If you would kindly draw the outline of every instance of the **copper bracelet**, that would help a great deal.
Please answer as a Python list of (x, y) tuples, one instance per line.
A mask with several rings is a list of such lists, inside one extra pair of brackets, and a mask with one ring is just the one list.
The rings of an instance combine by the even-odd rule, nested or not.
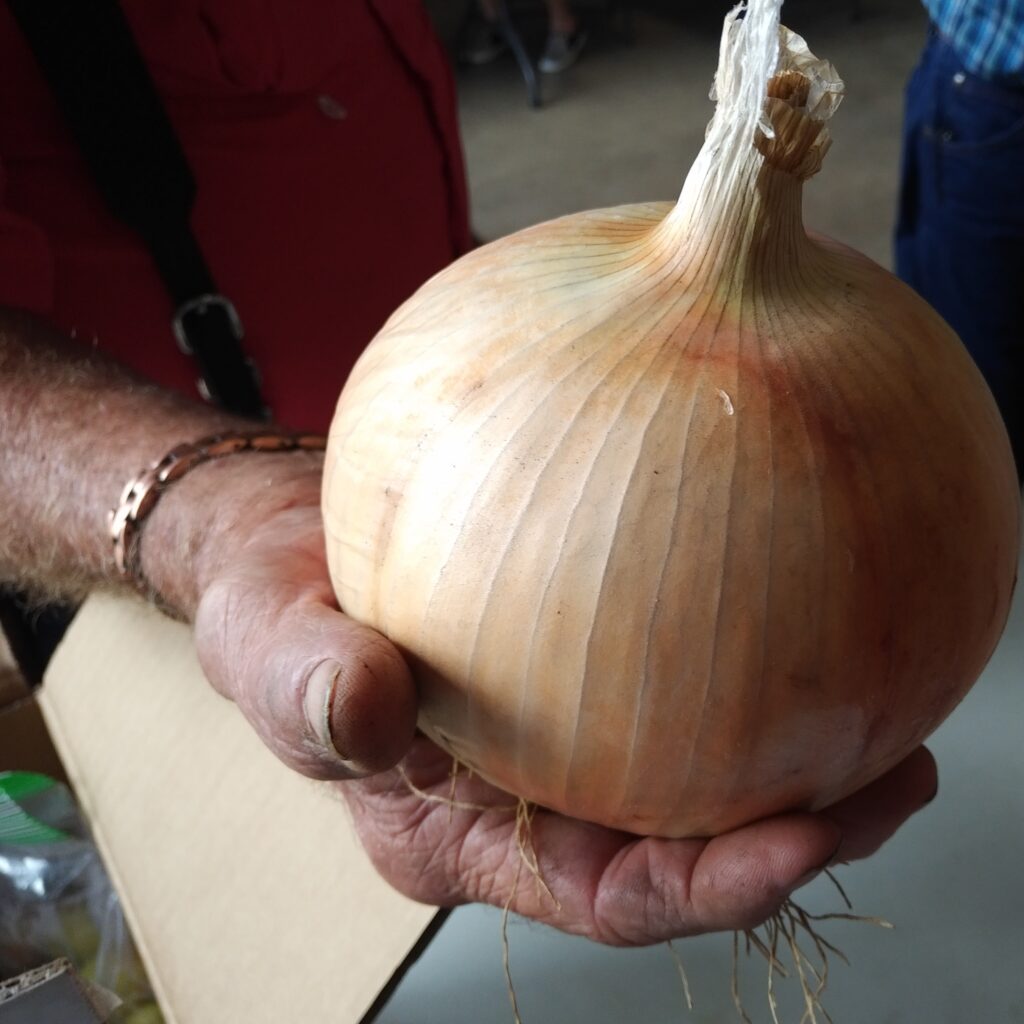
[(142, 526), (155, 507), (161, 494), (172, 484), (203, 463), (243, 452), (275, 453), (294, 451), (323, 451), (326, 447), (326, 438), (320, 435), (283, 433), (253, 432), (214, 435), (189, 443), (180, 444), (129, 481), (124, 487), (117, 506), (108, 513), (108, 527), (115, 565), (120, 576), (147, 596), (151, 596), (151, 588), (142, 571), (140, 560), (140, 538)]

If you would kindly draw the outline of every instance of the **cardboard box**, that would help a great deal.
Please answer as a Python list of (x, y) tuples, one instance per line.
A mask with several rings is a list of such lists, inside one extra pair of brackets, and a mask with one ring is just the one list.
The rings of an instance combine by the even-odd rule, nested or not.
[(208, 687), (195, 658), (190, 631), (134, 600), (97, 595), (82, 608), (49, 669), (41, 698), (44, 714), (120, 896), (162, 1009), (169, 1024), (274, 1024), (323, 1020), (338, 1024), (368, 1023), (384, 1004), (393, 986), (443, 920), (443, 913), (400, 896), (380, 879), (356, 840), (343, 803), (333, 786), (304, 779), (281, 765), (262, 744), (237, 710)]

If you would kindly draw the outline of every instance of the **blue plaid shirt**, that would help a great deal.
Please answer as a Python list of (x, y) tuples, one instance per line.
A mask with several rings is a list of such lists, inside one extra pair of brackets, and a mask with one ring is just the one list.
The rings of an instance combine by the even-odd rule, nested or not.
[(933, 22), (941, 34), (950, 44), (968, 71), (986, 78), (1009, 80), (1024, 83), (1024, 0), (923, 0)]

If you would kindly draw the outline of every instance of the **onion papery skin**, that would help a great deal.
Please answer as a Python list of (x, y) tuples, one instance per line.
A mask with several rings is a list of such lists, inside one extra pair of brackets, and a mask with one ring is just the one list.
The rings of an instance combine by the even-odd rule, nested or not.
[(460, 761), (503, 789), (554, 810), (630, 832), (675, 837), (713, 835), (785, 809), (819, 809), (862, 787), (907, 756), (951, 712), (980, 674), (1006, 623), (1017, 567), (1020, 494), (1008, 437), (991, 394), (958, 338), (922, 299), (874, 262), (831, 240), (806, 234), (800, 216), (802, 181), (817, 171), (830, 143), (824, 124), (843, 94), (836, 70), (778, 23), (779, 0), (760, 0), (726, 18), (716, 90), (720, 105), (676, 204), (637, 205), (572, 215), (518, 233), (469, 254), (432, 279), (395, 313), (358, 362), (340, 398), (327, 450), (323, 505), (330, 573), (342, 610), (391, 638), (407, 656), (419, 686), (421, 728)]
[(324, 495), (329, 564), (341, 607), (397, 642), (412, 664), (422, 700), (420, 726), (429, 736), (494, 784), (548, 808), (631, 832), (677, 837), (715, 834), (785, 808), (820, 808), (863, 786), (903, 758), (947, 716), (980, 674), (1005, 624), (1016, 571), (1019, 501), (1009, 442), (990, 393), (957, 337), (927, 305), (881, 267), (833, 241), (805, 238), (803, 255), (768, 273), (712, 288), (678, 258), (669, 203), (584, 213), (543, 224), (475, 251), (431, 280), (395, 314), (366, 352), (345, 387), (331, 432)]

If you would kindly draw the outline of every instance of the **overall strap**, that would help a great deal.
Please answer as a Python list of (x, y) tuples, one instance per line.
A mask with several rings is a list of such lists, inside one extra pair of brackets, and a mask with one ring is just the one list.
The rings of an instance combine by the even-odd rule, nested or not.
[(196, 180), (117, 0), (6, 0), (90, 169), (97, 187), (111, 213), (142, 237), (175, 307), (170, 329), (181, 350), (194, 358), (200, 375), (197, 383), (202, 397), (231, 412), (258, 419), (268, 418), (254, 366), (242, 350), (243, 326), (232, 304), (218, 290), (189, 223), (196, 196)]

